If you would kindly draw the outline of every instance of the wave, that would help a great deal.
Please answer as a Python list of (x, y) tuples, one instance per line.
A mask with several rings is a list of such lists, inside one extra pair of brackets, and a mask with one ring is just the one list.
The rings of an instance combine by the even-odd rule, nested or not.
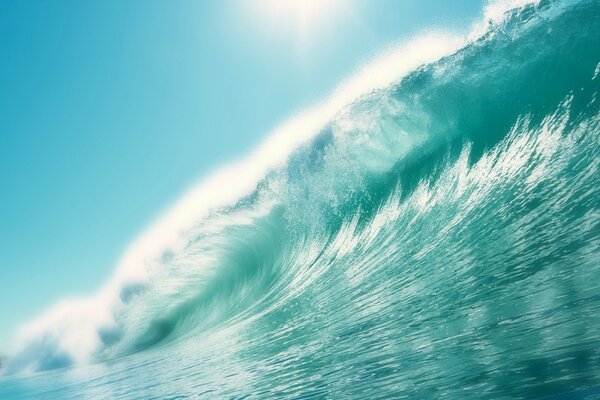
[[(305, 307), (331, 307), (319, 296), (341, 286), (353, 288), (353, 300), (362, 293), (378, 300), (371, 307), (390, 307), (384, 296), (393, 294), (415, 318), (439, 318), (431, 307), (442, 298), (457, 309), (499, 286), (499, 282), (528, 293), (521, 285), (560, 262), (590, 279), (581, 292), (597, 293), (597, 267), (592, 264), (598, 249), (598, 173), (600, 34), (600, 7), (595, 0), (541, 2), (494, 2), (487, 7), (483, 21), (464, 34), (429, 32), (383, 55), (341, 86), (328, 101), (295, 117), (275, 131), (252, 156), (217, 172), (189, 192), (135, 242), (123, 256), (112, 279), (97, 294), (89, 298), (65, 300), (20, 330), (18, 350), (9, 358), (8, 372), (45, 370), (115, 358), (169, 346), (260, 319), (287, 307), (299, 307), (296, 300), (308, 296)], [(476, 298), (455, 298), (449, 288), (459, 291), (477, 287)], [(552, 229), (552, 238), (540, 233)], [(547, 290), (561, 290), (549, 284)]]

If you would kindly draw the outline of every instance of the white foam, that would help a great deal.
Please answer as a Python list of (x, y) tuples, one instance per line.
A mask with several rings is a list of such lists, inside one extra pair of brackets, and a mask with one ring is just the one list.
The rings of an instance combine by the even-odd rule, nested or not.
[(469, 38), (472, 40), (482, 36), (486, 33), (491, 25), (497, 25), (505, 20), (507, 12), (514, 9), (519, 9), (531, 5), (538, 5), (541, 0), (489, 0), (485, 6), (483, 12), (483, 18), (473, 25)]

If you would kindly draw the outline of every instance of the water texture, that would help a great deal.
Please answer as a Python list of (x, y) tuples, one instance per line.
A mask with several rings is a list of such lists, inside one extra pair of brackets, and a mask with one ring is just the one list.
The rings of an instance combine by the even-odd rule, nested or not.
[[(284, 162), (265, 169), (250, 190), (228, 204), (208, 207), (204, 213), (182, 213), (173, 240), (164, 242), (153, 256), (144, 255), (135, 266), (125, 266), (95, 298), (65, 301), (24, 329), (23, 340), (0, 379), (0, 398), (292, 398), (565, 398), (597, 398), (600, 392), (600, 2), (596, 0), (543, 1), (507, 11), (502, 18), (488, 22), (481, 34), (434, 61), (420, 65), (387, 86), (370, 90), (336, 110), (312, 135), (287, 154)], [(223, 179), (212, 190), (238, 184)]]

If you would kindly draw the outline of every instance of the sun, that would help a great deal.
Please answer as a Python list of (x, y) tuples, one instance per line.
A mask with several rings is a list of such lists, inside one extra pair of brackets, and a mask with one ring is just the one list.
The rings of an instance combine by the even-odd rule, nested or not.
[(309, 45), (311, 41), (318, 37), (321, 30), (337, 16), (344, 11), (345, 3), (341, 0), (254, 0), (256, 9), (263, 18), (265, 22), (276, 28), (275, 34), (287, 31), (291, 32), (294, 36), (298, 45), (303, 48)]

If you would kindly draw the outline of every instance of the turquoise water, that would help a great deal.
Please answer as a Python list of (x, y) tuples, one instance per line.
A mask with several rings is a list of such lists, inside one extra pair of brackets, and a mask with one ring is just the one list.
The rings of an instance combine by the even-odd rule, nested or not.
[(144, 258), (143, 273), (118, 280), (117, 297), (67, 303), (33, 325), (21, 347), (12, 355), (0, 380), (0, 398), (371, 398), (598, 398), (600, 384), (600, 1), (545, 1), (510, 11), (503, 19), (490, 24), (484, 34), (437, 61), (420, 66), (387, 88), (370, 91), (338, 111), (310, 140), (295, 149), (284, 164), (269, 169), (252, 191), (230, 205), (214, 208), (178, 233), (179, 242), (163, 247), (158, 258)]

